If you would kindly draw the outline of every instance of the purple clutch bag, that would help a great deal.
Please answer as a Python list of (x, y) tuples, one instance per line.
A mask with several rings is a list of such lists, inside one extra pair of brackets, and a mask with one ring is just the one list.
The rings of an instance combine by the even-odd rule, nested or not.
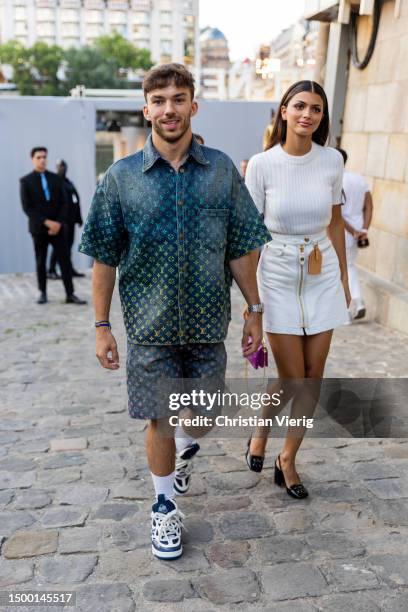
[(265, 341), (262, 339), (262, 343), (259, 347), (257, 351), (246, 358), (251, 364), (255, 369), (268, 367), (268, 353)]

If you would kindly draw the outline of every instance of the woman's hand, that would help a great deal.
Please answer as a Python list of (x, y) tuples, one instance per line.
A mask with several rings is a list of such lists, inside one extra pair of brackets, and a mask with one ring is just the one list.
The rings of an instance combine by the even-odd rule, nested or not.
[(347, 306), (347, 308), (349, 308), (352, 300), (350, 291), (349, 287), (348, 276), (344, 276), (343, 278), (342, 276), (342, 283), (345, 295)]

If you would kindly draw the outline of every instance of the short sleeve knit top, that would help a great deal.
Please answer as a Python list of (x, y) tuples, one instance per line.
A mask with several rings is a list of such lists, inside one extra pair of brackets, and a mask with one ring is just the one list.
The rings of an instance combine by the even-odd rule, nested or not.
[(259, 211), (263, 214), (265, 223), (269, 230), (276, 233), (295, 235), (303, 235), (316, 234), (325, 231), (331, 220), (333, 205), (341, 203), (342, 185), (344, 165), (342, 155), (333, 148), (321, 146), (313, 142), (311, 150), (303, 156), (294, 156), (285, 152), (281, 145), (277, 145), (265, 152), (253, 156), (249, 162), (246, 174), (246, 184)]

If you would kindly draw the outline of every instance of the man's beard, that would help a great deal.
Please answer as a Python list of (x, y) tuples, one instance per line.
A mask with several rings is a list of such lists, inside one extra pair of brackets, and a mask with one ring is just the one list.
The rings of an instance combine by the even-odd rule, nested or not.
[(165, 142), (170, 143), (174, 143), (179, 141), (185, 134), (189, 130), (190, 126), (190, 117), (182, 120), (181, 127), (181, 131), (176, 134), (168, 134), (164, 132), (161, 127), (159, 121), (153, 123), (153, 129)]

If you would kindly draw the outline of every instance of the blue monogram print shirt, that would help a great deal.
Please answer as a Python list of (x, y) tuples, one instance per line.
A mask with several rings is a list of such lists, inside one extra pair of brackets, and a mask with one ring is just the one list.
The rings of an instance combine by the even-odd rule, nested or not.
[(144, 345), (175, 345), (195, 343), (216, 343), (225, 340), (230, 318), (230, 288), (232, 279), (228, 263), (269, 242), (270, 236), (239, 174), (230, 158), (220, 151), (199, 145), (193, 138), (186, 160), (177, 173), (160, 155), (149, 136), (143, 150), (118, 161), (109, 168), (96, 190), (81, 240), (79, 251), (109, 266), (119, 266), (119, 291), (128, 341)]

